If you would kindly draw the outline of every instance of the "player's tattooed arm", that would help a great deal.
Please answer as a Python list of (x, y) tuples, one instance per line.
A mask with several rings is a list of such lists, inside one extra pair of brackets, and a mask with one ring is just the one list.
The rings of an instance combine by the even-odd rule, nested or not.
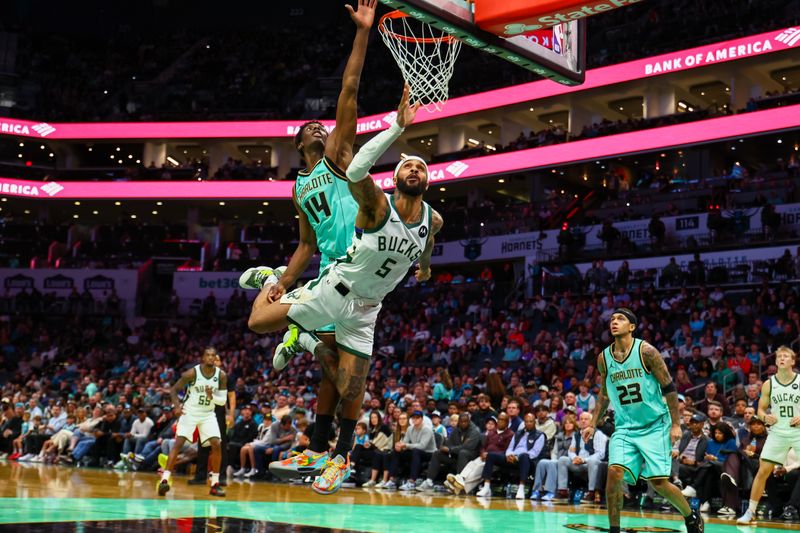
[[(661, 386), (669, 411), (672, 422), (673, 428), (677, 427), (679, 431), (681, 421), (680, 417), (677, 391), (674, 386), (672, 377), (660, 352), (654, 347), (648, 343), (642, 341), (640, 351), (645, 369), (653, 375)], [(681, 437), (678, 431), (677, 435), (672, 435), (673, 440)]]
[(178, 416), (181, 411), (181, 404), (177, 392), (184, 389), (196, 380), (196, 373), (193, 367), (182, 374), (178, 381), (169, 389), (175, 415)]
[(430, 266), (432, 253), (435, 242), (435, 236), (441, 229), (443, 225), (443, 219), (437, 211), (432, 210), (431, 231), (424, 250), (420, 257), (416, 277), (417, 281), (427, 281), (431, 276)]
[(358, 182), (349, 184), (350, 191), (359, 206), (359, 210), (356, 219), (356, 227), (362, 229), (371, 229), (377, 226), (386, 216), (389, 206), (384, 193), (375, 183), (370, 177)]

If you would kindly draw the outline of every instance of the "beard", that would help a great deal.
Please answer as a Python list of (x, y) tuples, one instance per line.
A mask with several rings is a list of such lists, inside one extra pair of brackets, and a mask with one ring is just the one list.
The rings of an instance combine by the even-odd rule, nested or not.
[(408, 196), (414, 197), (418, 197), (422, 195), (425, 190), (423, 182), (420, 179), (417, 184), (413, 186), (408, 185), (405, 180), (398, 180), (396, 186), (397, 189), (402, 193)]

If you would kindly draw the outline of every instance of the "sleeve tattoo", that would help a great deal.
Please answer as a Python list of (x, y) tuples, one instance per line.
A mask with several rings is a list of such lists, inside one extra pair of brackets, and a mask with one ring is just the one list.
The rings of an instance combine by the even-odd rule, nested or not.
[[(654, 347), (647, 343), (642, 343), (641, 353), (643, 362), (645, 366), (645, 370), (649, 371), (656, 379), (663, 388), (673, 382), (672, 377), (660, 353)], [(680, 416), (678, 402), (677, 391), (674, 390), (664, 395), (669, 410), (673, 425), (680, 425)]]

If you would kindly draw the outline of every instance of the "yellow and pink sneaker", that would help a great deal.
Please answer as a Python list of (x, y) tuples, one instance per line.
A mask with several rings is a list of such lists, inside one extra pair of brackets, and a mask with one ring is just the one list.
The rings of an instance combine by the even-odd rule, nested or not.
[(306, 449), (303, 453), (297, 453), (291, 457), (281, 461), (275, 461), (269, 464), (269, 470), (272, 474), (281, 479), (293, 479), (313, 475), (317, 475), (325, 469), (329, 460), (328, 452), (316, 453)]
[(350, 477), (351, 471), (349, 453), (346, 460), (340, 455), (336, 456), (332, 461), (328, 461), (324, 472), (316, 478), (312, 485), (312, 489), (319, 494), (325, 495), (332, 494), (338, 491), (343, 483)]

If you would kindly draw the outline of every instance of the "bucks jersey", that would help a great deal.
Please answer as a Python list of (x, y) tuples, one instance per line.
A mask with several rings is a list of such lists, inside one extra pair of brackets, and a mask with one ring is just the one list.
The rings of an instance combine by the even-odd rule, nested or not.
[(307, 217), (316, 234), (317, 246), (321, 255), (320, 270), (334, 260), (345, 254), (353, 234), (358, 207), (348, 188), (348, 181), (341, 170), (339, 170), (325, 156), (309, 171), (300, 171), (295, 184), (295, 195), (297, 203)]
[(220, 368), (215, 368), (214, 373), (210, 378), (206, 378), (201, 371), (201, 365), (195, 365), (195, 372), (196, 376), (194, 382), (187, 387), (182, 409), (184, 413), (189, 415), (202, 414), (213, 412), (215, 407), (213, 399), (208, 397), (206, 393), (206, 385), (212, 389), (212, 393), (219, 390)]
[(771, 427), (771, 431), (778, 431), (786, 433), (796, 432), (800, 434), (800, 428), (791, 427), (790, 422), (793, 417), (800, 416), (800, 374), (795, 373), (793, 379), (786, 384), (781, 384), (776, 375), (770, 376), (770, 408), (771, 414), (777, 418), (777, 423)]
[(606, 387), (610, 402), (615, 414), (615, 428), (624, 429), (629, 429), (646, 427), (663, 418), (669, 412), (661, 391), (661, 385), (645, 366), (641, 354), (641, 348), (642, 340), (634, 338), (631, 348), (623, 361), (619, 362), (614, 359), (611, 345), (602, 352), (607, 372), (606, 377)]
[(401, 282), (414, 262), (419, 259), (426, 245), (430, 231), (432, 211), (429, 205), (423, 201), (421, 221), (413, 224), (405, 224), (396, 210), (393, 195), (386, 194), (388, 206), (384, 219), (373, 229), (363, 230), (356, 228), (352, 243), (345, 257), (339, 259), (334, 267), (340, 277), (355, 294), (363, 298), (380, 300)]

